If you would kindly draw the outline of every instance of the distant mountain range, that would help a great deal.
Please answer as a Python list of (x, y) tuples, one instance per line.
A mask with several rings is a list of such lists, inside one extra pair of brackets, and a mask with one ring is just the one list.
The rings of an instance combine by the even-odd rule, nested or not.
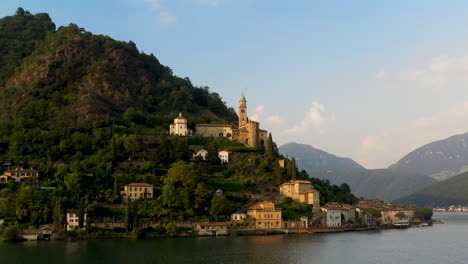
[(411, 152), (405, 156), (395, 164), (389, 167), (390, 169), (398, 171), (424, 174), (440, 181), (452, 177), (468, 170), (468, 133), (457, 135), (427, 144)]
[(415, 204), (418, 206), (423, 207), (451, 206), (449, 205), (464, 205), (468, 204), (468, 171), (459, 175), (446, 180), (435, 184), (421, 190), (413, 194), (395, 201), (397, 203), (404, 203)]
[(279, 151), (282, 155), (295, 158), (298, 164), (300, 170), (306, 170), (311, 176), (318, 177), (324, 174), (332, 172), (339, 172), (353, 170), (365, 170), (365, 168), (354, 161), (352, 159), (339, 157), (308, 145), (291, 142), (279, 147)]
[(369, 170), (348, 158), (342, 158), (318, 149), (308, 145), (295, 143), (289, 143), (279, 147), (279, 152), (283, 155), (296, 158), (299, 168), (307, 171), (310, 176), (319, 178), (328, 179), (333, 184), (339, 184), (346, 183), (350, 186), (353, 193), (358, 196), (362, 196), (370, 199), (375, 198), (379, 198), (388, 201), (394, 200), (411, 194), (421, 189), (437, 182), (437, 181), (427, 176), (421, 174), (396, 171), (387, 169)]

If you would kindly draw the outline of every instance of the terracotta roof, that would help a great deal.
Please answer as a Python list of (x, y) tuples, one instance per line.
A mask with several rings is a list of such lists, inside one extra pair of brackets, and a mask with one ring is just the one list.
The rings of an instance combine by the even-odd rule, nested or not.
[(32, 172), (36, 173), (39, 171), (32, 169), (26, 169), (20, 168), (16, 168), (14, 169), (13, 169), (5, 171), (6, 172), (20, 172), (18, 171), (25, 172)]
[(307, 190), (303, 192), (299, 193), (302, 194), (312, 193), (319, 192), (317, 190), (313, 189), (309, 190)]
[(330, 210), (338, 210), (347, 211), (350, 209), (341, 207), (327, 206), (323, 206), (320, 208)]
[(228, 124), (196, 124), (196, 126), (200, 126), (215, 127), (232, 127), (232, 125)]
[(224, 222), (214, 222), (212, 223), (199, 223), (196, 225), (203, 226), (228, 226), (228, 223)]
[[(265, 208), (260, 205), (262, 205), (267, 203), (269, 204), (273, 204), (274, 207), (274, 203), (266, 201), (262, 201), (264, 202), (259, 202), (253, 205), (246, 210), (262, 210)], [(279, 208), (275, 208), (275, 210), (282, 210)]]
[(310, 181), (302, 180), (297, 180), (292, 183), (304, 183), (311, 184), (311, 182)]
[(269, 132), (267, 130), (259, 129), (260, 132)]
[(152, 184), (144, 183), (129, 183), (131, 184), (127, 184), (126, 186), (131, 187), (153, 187), (153, 185)]

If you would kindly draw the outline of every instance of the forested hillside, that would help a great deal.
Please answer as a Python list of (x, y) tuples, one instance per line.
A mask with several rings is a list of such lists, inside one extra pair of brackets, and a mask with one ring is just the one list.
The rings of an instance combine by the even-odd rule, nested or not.
[[(161, 65), (155, 56), (139, 52), (134, 43), (117, 41), (102, 35), (94, 35), (73, 24), (57, 29), (47, 14), (32, 14), (20, 8), (15, 15), (0, 19), (0, 161), (0, 173), (13, 168), (32, 168), (39, 172), (38, 178), (17, 182), (13, 179), (0, 183), (0, 217), (8, 228), (26, 228), (54, 222), (55, 231), (62, 231), (65, 208), (80, 208), (81, 215), (87, 209), (89, 221), (97, 221), (104, 218), (126, 224), (124, 231), (135, 230), (145, 221), (225, 221), (235, 210), (244, 209), (257, 201), (270, 200), (282, 202), (277, 187), (285, 181), (309, 178), (306, 173), (298, 173), (294, 162), (285, 158), (286, 168), (279, 167), (280, 157), (270, 133), (266, 148), (251, 148), (225, 138), (182, 137), (168, 135), (168, 127), (180, 110), (188, 118), (190, 129), (198, 122), (233, 123), (238, 120), (235, 111), (224, 103), (219, 95), (204, 87), (194, 87), (188, 78), (178, 78), (168, 67)], [(358, 200), (346, 185), (338, 186), (316, 179), (314, 184), (322, 193), (322, 203), (331, 201), (353, 203)], [(129, 183), (152, 183), (155, 199), (140, 199), (133, 203), (123, 204), (120, 192)], [(280, 204), (289, 220), (311, 212), (310, 207), (295, 201)], [(228, 163), (221, 164), (218, 150), (230, 150)], [(196, 149), (204, 149), (208, 152), (206, 160), (191, 156)], [(219, 188), (225, 193), (221, 196), (213, 196)]]
[[(134, 43), (117, 41), (102, 35), (94, 35), (73, 24), (55, 30), (55, 26), (47, 14), (32, 14), (20, 8), (14, 16), (4, 17), (0, 22), (0, 157), (35, 159), (48, 156), (48, 162), (59, 160), (68, 155), (94, 152), (89, 148), (101, 149), (107, 145), (112, 136), (111, 126), (121, 125), (128, 128), (133, 124), (140, 128), (150, 128), (165, 129), (180, 110), (190, 117), (192, 127), (194, 122), (234, 122), (237, 118), (235, 111), (227, 107), (218, 94), (210, 92), (207, 87), (194, 87), (188, 78), (180, 78), (174, 75), (170, 68), (160, 64), (155, 55), (140, 53)], [(83, 141), (92, 142), (86, 145)]]

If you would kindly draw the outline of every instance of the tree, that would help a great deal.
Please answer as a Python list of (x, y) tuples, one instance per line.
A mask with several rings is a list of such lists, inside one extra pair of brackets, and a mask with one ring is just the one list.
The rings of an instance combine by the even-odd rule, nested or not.
[(173, 223), (168, 223), (165, 228), (166, 229), (166, 233), (171, 236), (173, 236), (177, 234), (177, 230), (178, 230), (177, 226)]
[(272, 138), (272, 134), (270, 132), (269, 135), (267, 142), (266, 151), (267, 156), (272, 157), (274, 157), (274, 146)]
[(84, 226), (84, 221), (85, 221), (84, 217), (85, 213), (85, 205), (84, 198), (81, 198), (79, 206), (79, 216), (78, 221), (79, 227), (81, 230)]
[(187, 209), (192, 208), (193, 202), (193, 194), (195, 190), (196, 186), (195, 179), (197, 175), (194, 167), (192, 164), (188, 165), (183, 162), (175, 162), (172, 166), (167, 173), (167, 178), (165, 179), (161, 197), (164, 204), (170, 208)]
[(62, 225), (64, 218), (64, 214), (61, 203), (61, 198), (59, 197), (58, 196), (55, 200), (54, 208), (53, 213), (53, 222), (54, 230), (58, 232), (62, 231)]
[(403, 212), (397, 212), (399, 213), (395, 214), (395, 217), (399, 218), (401, 221), (401, 219), (405, 219), (406, 218), (406, 214)]
[(213, 217), (217, 217), (217, 216), (230, 214), (234, 209), (234, 206), (232, 202), (228, 200), (224, 197), (218, 196), (216, 196), (212, 198), (211, 202), (210, 213)]
[(189, 157), (188, 157), (189, 155), (187, 141), (184, 139), (179, 139), (176, 141), (175, 148), (175, 160), (178, 161), (187, 161)]
[(131, 202), (128, 198), (127, 200), (126, 207), (125, 211), (124, 224), (127, 231), (127, 232), (131, 231)]
[(221, 159), (219, 158), (218, 149), (218, 145), (215, 140), (212, 140), (208, 145), (207, 149), (208, 153), (207, 156), (207, 160), (210, 164), (215, 165), (216, 165), (221, 163)]
[(291, 163), (290, 161), (291, 167), (291, 178), (293, 181), (297, 180), (297, 168), (295, 158), (292, 158)]
[(427, 208), (419, 208), (415, 210), (415, 217), (423, 221), (428, 221), (432, 218), (433, 214), (433, 211), (431, 209)]

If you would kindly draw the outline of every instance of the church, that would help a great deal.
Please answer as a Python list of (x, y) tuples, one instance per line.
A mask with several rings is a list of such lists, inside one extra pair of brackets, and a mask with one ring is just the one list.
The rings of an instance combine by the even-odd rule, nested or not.
[[(247, 102), (243, 94), (239, 102), (239, 112), (238, 114), (239, 118), (238, 127), (230, 124), (196, 124), (195, 135), (206, 137), (226, 137), (233, 141), (239, 142), (251, 147), (265, 147), (268, 139), (268, 131), (260, 129), (259, 122), (249, 120), (248, 115)], [(174, 121), (170, 128), (170, 135), (179, 135), (184, 136), (191, 135), (191, 131), (187, 127), (187, 120), (180, 114)]]

